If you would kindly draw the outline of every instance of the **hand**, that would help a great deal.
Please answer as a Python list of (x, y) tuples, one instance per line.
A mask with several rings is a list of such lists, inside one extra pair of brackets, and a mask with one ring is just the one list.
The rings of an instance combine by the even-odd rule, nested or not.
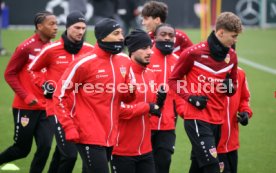
[(149, 103), (150, 108), (149, 113), (153, 116), (161, 117), (159, 116), (161, 116), (161, 112), (160, 108), (157, 104), (153, 103)]
[(164, 88), (164, 86), (161, 86), (157, 93), (157, 100), (156, 104), (161, 108), (163, 107), (167, 94)]
[(249, 117), (247, 112), (239, 112), (237, 116), (238, 122), (240, 122), (241, 125), (246, 126), (248, 123)]
[(42, 88), (44, 92), (43, 93), (45, 98), (48, 99), (52, 99), (53, 94), (55, 90), (55, 88), (51, 82), (46, 81), (42, 86)]
[(231, 74), (227, 73), (225, 78), (222, 83), (223, 83), (224, 86), (226, 90), (227, 95), (228, 94), (230, 94), (234, 92), (233, 89), (234, 91), (232, 79), (231, 80), (230, 75)]
[(188, 98), (189, 103), (190, 103), (198, 109), (201, 110), (205, 108), (207, 104), (208, 98), (209, 97), (203, 96), (193, 96), (193, 95)]
[(34, 95), (31, 94), (27, 95), (27, 96), (24, 100), (24, 102), (30, 106), (32, 106), (38, 103), (38, 101), (36, 97)]
[(78, 131), (74, 128), (71, 128), (71, 129), (65, 132), (65, 139), (68, 141), (75, 142), (79, 142), (79, 137), (80, 139)]

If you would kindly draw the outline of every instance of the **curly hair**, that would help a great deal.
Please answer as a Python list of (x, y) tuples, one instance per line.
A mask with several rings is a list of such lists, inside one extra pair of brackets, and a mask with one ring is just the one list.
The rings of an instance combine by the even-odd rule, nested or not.
[(233, 32), (239, 33), (242, 32), (243, 28), (242, 27), (242, 23), (239, 17), (233, 13), (231, 12), (222, 12), (218, 17), (216, 23), (216, 31), (220, 29), (224, 29), (228, 31)]

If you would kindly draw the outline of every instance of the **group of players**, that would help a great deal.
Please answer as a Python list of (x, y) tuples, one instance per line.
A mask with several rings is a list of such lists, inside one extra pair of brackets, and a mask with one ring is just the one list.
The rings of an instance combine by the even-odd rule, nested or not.
[[(166, 4), (158, 1), (150, 1), (144, 4), (141, 14), (143, 19), (142, 23), (147, 31), (135, 29), (125, 37), (122, 28), (115, 20), (106, 18), (96, 23), (94, 32), (97, 41), (94, 46), (84, 41), (86, 29), (86, 20), (80, 12), (72, 12), (67, 16), (66, 29), (59, 40), (50, 42), (56, 36), (58, 28), (55, 15), (47, 11), (37, 13), (34, 20), (35, 34), (19, 45), (12, 56), (5, 72), (5, 79), (15, 93), (13, 104), (14, 128), (14, 144), (0, 154), (0, 165), (27, 156), (31, 150), (33, 137), (36, 141), (37, 149), (30, 167), (30, 173), (38, 173), (43, 171), (49, 155), (54, 134), (56, 141), (56, 145), (48, 173), (67, 173), (72, 172), (79, 152), (82, 160), (82, 173), (109, 173), (109, 161), (112, 173), (168, 173), (171, 165), (171, 157), (174, 152), (176, 120), (178, 115), (184, 119), (184, 127), (192, 146), (190, 173), (237, 173), (239, 140), (238, 122), (246, 126), (252, 114), (249, 104), (250, 93), (248, 89), (244, 71), (237, 66), (237, 55), (233, 48), (242, 29), (241, 21), (236, 15), (230, 12), (223, 12), (217, 19), (215, 28), (206, 41), (194, 45), (185, 33), (166, 23), (168, 8)], [(128, 55), (121, 53), (127, 46)]]

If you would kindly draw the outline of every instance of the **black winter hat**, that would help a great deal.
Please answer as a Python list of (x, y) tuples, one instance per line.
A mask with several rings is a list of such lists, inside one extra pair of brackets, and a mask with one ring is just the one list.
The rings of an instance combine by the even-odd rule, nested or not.
[(122, 28), (121, 27), (119, 24), (119, 23), (112, 19), (108, 18), (105, 18), (101, 20), (95, 24), (95, 36), (97, 40), (101, 40), (111, 33), (112, 32), (118, 28)]
[(134, 29), (125, 39), (125, 44), (128, 48), (128, 50), (129, 54), (130, 54), (135, 51), (141, 48), (147, 47), (148, 46), (152, 46), (152, 42), (148, 34), (144, 31), (140, 29)]
[(72, 25), (76, 23), (81, 22), (86, 23), (86, 20), (84, 16), (81, 12), (77, 11), (75, 11), (71, 13), (67, 16), (66, 24), (66, 28), (68, 28)]

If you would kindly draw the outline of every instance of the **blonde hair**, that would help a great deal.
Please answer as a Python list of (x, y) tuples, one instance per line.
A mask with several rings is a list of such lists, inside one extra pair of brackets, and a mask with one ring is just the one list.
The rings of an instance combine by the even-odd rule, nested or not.
[(222, 12), (218, 17), (216, 21), (216, 31), (218, 31), (220, 29), (224, 29), (228, 31), (233, 32), (239, 33), (242, 32), (242, 23), (239, 17), (233, 13), (231, 12)]

